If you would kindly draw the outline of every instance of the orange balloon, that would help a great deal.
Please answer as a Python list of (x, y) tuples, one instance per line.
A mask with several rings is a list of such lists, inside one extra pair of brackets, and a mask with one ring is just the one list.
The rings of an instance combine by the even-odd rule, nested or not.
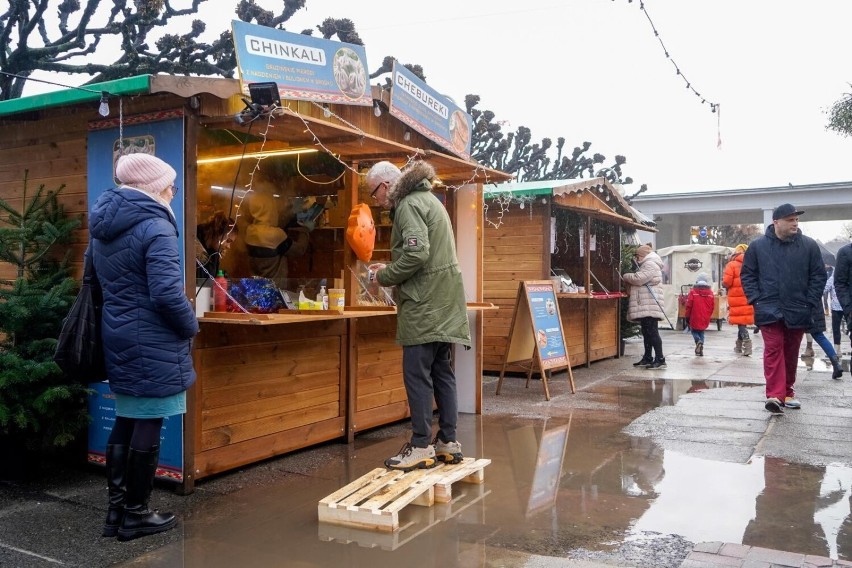
[(346, 234), (347, 241), (360, 261), (366, 262), (370, 262), (374, 248), (376, 232), (371, 210), (366, 204), (360, 203), (353, 208), (348, 219)]

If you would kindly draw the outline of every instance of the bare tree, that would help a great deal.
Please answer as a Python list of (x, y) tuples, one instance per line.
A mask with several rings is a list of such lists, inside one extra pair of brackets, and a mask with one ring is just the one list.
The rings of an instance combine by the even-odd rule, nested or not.
[[(199, 6), (208, 0), (194, 0), (190, 8), (175, 10), (168, 0), (137, 0), (131, 5), (125, 0), (113, 0), (111, 6), (101, 0), (87, 0), (84, 5), (78, 0), (11, 0), (7, 12), (0, 14), (0, 91), (0, 101), (21, 97), (26, 80), (36, 70), (92, 75), (91, 83), (144, 74), (216, 75), (234, 77), (236, 61), (231, 31), (223, 31), (215, 41), (206, 43), (199, 40), (207, 25), (199, 19), (192, 20), (189, 31), (183, 34), (165, 33), (153, 41), (152, 36), (175, 27), (173, 19), (198, 13)], [(529, 128), (522, 126), (505, 135), (493, 112), (475, 108), (481, 98), (477, 95), (468, 95), (465, 100), (466, 109), (473, 116), (472, 156), (483, 164), (516, 175), (519, 181), (603, 177), (613, 183), (630, 184), (633, 179), (623, 176), (622, 167), (628, 160), (618, 154), (612, 164), (604, 165), (606, 157), (599, 153), (589, 154), (591, 141), (577, 146), (568, 154), (563, 137), (558, 138), (555, 145), (549, 137), (535, 143)], [(235, 9), (237, 19), (279, 29), (299, 10), (305, 7), (306, 0), (283, 0), (283, 9), (277, 14), (262, 8), (252, 0), (240, 0)], [(324, 39), (336, 38), (347, 43), (363, 44), (352, 20), (327, 18), (316, 28)], [(121, 47), (119, 55), (112, 63), (93, 63), (91, 57), (101, 46), (102, 39), (111, 37), (119, 38)], [(380, 67), (370, 75), (374, 78), (391, 70), (394, 58), (387, 55)], [(44, 17), (53, 8), (59, 14), (58, 22), (51, 29)], [(408, 69), (425, 81), (426, 77), (422, 66), (406, 63)], [(647, 189), (644, 185), (631, 198)], [(384, 87), (390, 89), (390, 80), (386, 79)], [(309, 35), (314, 31), (309, 29), (300, 32)]]
[[(10, 0), (7, 10), (0, 15), (0, 67), (6, 74), (0, 75), (0, 101), (21, 97), (26, 79), (36, 70), (92, 75), (95, 82), (149, 73), (159, 73), (233, 76), (236, 63), (231, 33), (226, 31), (210, 44), (198, 40), (207, 27), (203, 20), (193, 20), (187, 33), (181, 34), (165, 33), (151, 45), (151, 35), (174, 27), (172, 19), (197, 13), (200, 4), (208, 0), (193, 0), (192, 7), (174, 10), (168, 0), (116, 0), (112, 2), (69, 0)], [(283, 0), (283, 8), (278, 15), (259, 7), (251, 0), (240, 0), (234, 12), (240, 20), (278, 28), (305, 5), (305, 0)], [(92, 63), (91, 57), (109, 36), (120, 40), (120, 54), (114, 62)], [(54, 27), (44, 15), (55, 10), (59, 17)]]
[[(476, 108), (480, 101), (480, 96), (471, 94), (465, 97), (466, 110), (473, 117), (473, 129), (471, 151), (472, 157), (478, 161), (505, 172), (517, 174), (518, 181), (528, 181), (581, 178), (586, 177), (603, 177), (612, 183), (629, 184), (633, 182), (631, 177), (623, 177), (622, 166), (628, 161), (624, 156), (616, 155), (614, 163), (603, 167), (606, 157), (598, 153), (588, 156), (592, 142), (586, 142), (573, 148), (570, 156), (565, 154), (565, 138), (558, 137), (555, 147), (551, 138), (544, 138), (538, 143), (533, 143), (531, 130), (524, 126), (518, 127), (515, 132), (503, 133), (504, 122), (496, 120), (495, 112)], [(633, 197), (648, 188), (644, 185)]]
[(700, 244), (710, 244), (722, 246), (734, 247), (739, 244), (748, 244), (763, 234), (762, 233), (760, 226), (753, 224), (742, 224), (738, 225), (707, 226), (703, 237), (695, 226), (692, 232), (692, 242)]

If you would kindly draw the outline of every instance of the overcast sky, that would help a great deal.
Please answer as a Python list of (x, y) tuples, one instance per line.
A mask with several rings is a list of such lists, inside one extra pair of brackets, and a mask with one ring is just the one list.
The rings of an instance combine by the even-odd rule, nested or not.
[[(509, 131), (523, 125), (531, 128), (533, 139), (565, 137), (569, 148), (587, 141), (610, 162), (617, 153), (628, 157), (625, 173), (654, 193), (666, 193), (846, 181), (852, 181), (852, 140), (825, 130), (827, 108), (852, 89), (852, 33), (852, 0), (645, 0), (645, 7), (674, 61), (707, 104), (689, 90), (665, 54), (637, 0), (531, 0), (515, 3), (503, 0), (434, 0), (430, 2), (307, 0), (307, 6), (286, 24), (287, 31), (298, 32), (330, 16), (351, 18), (364, 42), (371, 71), (379, 66), (383, 57), (393, 54), (400, 62), (422, 64), (429, 84), (464, 106), (465, 94), (479, 94), (480, 108), (493, 110)], [(233, 14), (215, 0), (202, 4), (202, 15), (212, 36), (229, 27)], [(257, 0), (258, 4), (276, 10), (281, 1)], [(709, 102), (720, 103), (720, 114), (710, 112)]]

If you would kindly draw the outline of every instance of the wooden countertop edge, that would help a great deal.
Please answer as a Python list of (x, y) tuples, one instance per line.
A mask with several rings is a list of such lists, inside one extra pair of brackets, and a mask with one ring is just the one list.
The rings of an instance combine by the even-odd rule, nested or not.
[[(215, 323), (245, 325), (273, 325), (322, 321), (327, 321), (331, 319), (344, 319), (396, 315), (396, 309), (392, 307), (386, 308), (378, 308), (367, 306), (357, 306), (350, 308), (344, 308), (344, 312), (338, 312), (334, 310), (310, 311), (292, 311), (292, 313), (261, 314), (222, 312), (206, 312), (203, 317), (198, 318), (199, 323)], [(467, 303), (467, 311), (474, 311), (495, 310), (500, 308), (491, 303)]]

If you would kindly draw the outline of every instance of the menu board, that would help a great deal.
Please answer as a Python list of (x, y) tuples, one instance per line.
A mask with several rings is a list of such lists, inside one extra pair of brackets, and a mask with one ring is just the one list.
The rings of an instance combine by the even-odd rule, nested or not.
[(542, 374), (542, 383), (547, 400), (551, 399), (547, 382), (547, 371), (557, 368), (567, 368), (572, 394), (575, 388), (566, 346), (561, 314), (552, 280), (541, 281), (525, 281), (520, 283), (503, 366), (498, 383), (497, 394), (500, 394), (506, 367), (510, 363), (525, 361), (532, 361), (528, 374), (527, 385), (533, 371), (537, 368)]
[(552, 282), (548, 281), (530, 281), (522, 282), (519, 288), (519, 296), (517, 304), (507, 352), (507, 363), (528, 360), (535, 354), (542, 370), (568, 366), (569, 362), (565, 344), (560, 312)]

